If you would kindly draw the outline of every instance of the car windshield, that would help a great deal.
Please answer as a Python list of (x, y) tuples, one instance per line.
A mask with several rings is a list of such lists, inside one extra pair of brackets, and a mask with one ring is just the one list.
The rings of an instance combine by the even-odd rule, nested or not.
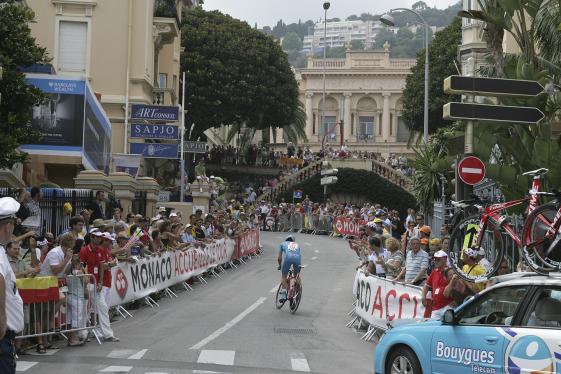
[(494, 289), (477, 297), (463, 308), (460, 313), (459, 323), (467, 325), (480, 324), (505, 325), (511, 325), (513, 316), (519, 304), (526, 293), (527, 286), (517, 286), (515, 287), (503, 287)]

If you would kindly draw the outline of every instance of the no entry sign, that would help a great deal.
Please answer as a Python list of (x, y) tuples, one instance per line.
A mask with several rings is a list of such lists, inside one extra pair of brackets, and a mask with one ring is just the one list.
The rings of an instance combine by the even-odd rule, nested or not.
[(461, 180), (466, 184), (471, 185), (475, 185), (481, 182), (485, 176), (485, 165), (478, 157), (468, 156), (461, 160), (458, 165), (458, 174)]

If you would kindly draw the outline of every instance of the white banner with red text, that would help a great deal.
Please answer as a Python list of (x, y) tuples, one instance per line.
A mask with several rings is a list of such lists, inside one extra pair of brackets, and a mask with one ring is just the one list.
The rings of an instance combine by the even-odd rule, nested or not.
[(187, 280), (192, 277), (203, 273), (213, 266), (229, 263), (235, 256), (235, 241), (231, 239), (221, 239), (206, 245), (204, 248), (191, 249), (184, 251), (171, 251), (158, 256), (153, 256), (141, 259), (135, 263), (121, 262), (116, 267), (112, 268), (112, 285), (109, 296), (109, 306), (121, 305), (136, 300), (141, 299), (151, 294)]
[(423, 318), (424, 312), (424, 307), (421, 301), (421, 287), (411, 285), (384, 279), (374, 276), (365, 276), (362, 270), (358, 270), (355, 276), (355, 280), (353, 286), (353, 294), (356, 296), (357, 302), (355, 309), (357, 315), (364, 321), (380, 329), (384, 330), (388, 328), (388, 324), (395, 320), (408, 319)]

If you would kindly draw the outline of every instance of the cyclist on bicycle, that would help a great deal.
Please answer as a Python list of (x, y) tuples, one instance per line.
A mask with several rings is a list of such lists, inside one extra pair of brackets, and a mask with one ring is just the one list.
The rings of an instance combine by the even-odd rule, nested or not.
[[(278, 270), (281, 270), (282, 277), (281, 281), (282, 289), (280, 295), (280, 302), (286, 302), (288, 286), (287, 277), (290, 267), (293, 266), (294, 274), (298, 275), (300, 271), (301, 257), (301, 253), (300, 246), (295, 241), (293, 236), (289, 235), (284, 242), (280, 244), (278, 256)], [(283, 253), (284, 255), (284, 263), (283, 260)]]

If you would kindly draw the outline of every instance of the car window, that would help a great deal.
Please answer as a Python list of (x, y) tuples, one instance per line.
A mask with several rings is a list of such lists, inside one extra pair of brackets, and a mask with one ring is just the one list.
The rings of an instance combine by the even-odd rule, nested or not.
[(514, 314), (519, 304), (525, 295), (527, 288), (526, 286), (516, 286), (512, 287), (503, 287), (494, 289), (475, 298), (462, 309), (459, 313), (459, 324), (472, 325), (476, 324), (497, 325), (511, 325)]
[(528, 311), (523, 325), (530, 327), (536, 327), (561, 328), (561, 290), (557, 288), (551, 288), (545, 287), (540, 290), (536, 300)]

